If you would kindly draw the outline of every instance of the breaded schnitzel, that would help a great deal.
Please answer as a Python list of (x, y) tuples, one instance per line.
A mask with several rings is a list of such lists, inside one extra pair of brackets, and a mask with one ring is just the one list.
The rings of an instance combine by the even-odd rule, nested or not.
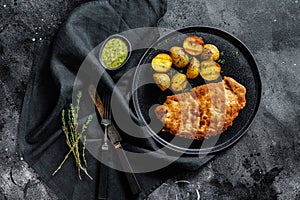
[(155, 112), (156, 116), (164, 125), (163, 131), (167, 131), (174, 135), (190, 139), (196, 139), (198, 140), (206, 138), (210, 136), (214, 136), (223, 132), (230, 126), (232, 126), (233, 121), (238, 115), (240, 110), (244, 108), (246, 104), (246, 88), (235, 80), (229, 77), (224, 77), (223, 81), (218, 83), (211, 83), (195, 87), (189, 92), (172, 95), (167, 97), (167, 98), (163, 105), (156, 107)]

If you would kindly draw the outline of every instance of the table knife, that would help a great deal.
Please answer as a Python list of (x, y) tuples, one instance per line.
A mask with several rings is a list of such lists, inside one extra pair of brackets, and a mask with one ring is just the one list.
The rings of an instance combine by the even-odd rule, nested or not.
[[(130, 164), (121, 144), (122, 139), (114, 124), (111, 124), (108, 128), (108, 136), (111, 142), (117, 150), (117, 152), (116, 152), (118, 156), (123, 169), (129, 170), (131, 172), (125, 172), (125, 174), (131, 190), (134, 195), (139, 193), (141, 192), (141, 188), (137, 180)], [(101, 117), (103, 116), (104, 110), (103, 104), (98, 94), (95, 86), (90, 84), (89, 89), (89, 94), (97, 109)]]

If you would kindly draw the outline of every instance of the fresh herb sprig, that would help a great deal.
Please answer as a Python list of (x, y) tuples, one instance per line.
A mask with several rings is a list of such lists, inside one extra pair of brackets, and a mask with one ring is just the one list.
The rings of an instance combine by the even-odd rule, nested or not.
[[(84, 135), (85, 132), (88, 126), (92, 120), (92, 115), (89, 115), (87, 119), (82, 126), (80, 130), (79, 129), (78, 118), (78, 114), (80, 107), (79, 107), (81, 96), (82, 98), (82, 93), (80, 90), (77, 95), (76, 103), (75, 107), (72, 103), (67, 111), (68, 122), (65, 118), (65, 113), (66, 115), (64, 108), (62, 111), (62, 129), (65, 135), (67, 144), (70, 149), (68, 153), (66, 154), (64, 159), (58, 167), (53, 173), (52, 175), (55, 175), (62, 167), (65, 162), (71, 154), (72, 153), (75, 159), (77, 168), (78, 168), (78, 175), (81, 180), (81, 171), (83, 171), (92, 181), (93, 179), (89, 174), (87, 170), (87, 162), (85, 157), (86, 141), (86, 135)], [(80, 141), (81, 137), (83, 140), (83, 145), (80, 145)]]

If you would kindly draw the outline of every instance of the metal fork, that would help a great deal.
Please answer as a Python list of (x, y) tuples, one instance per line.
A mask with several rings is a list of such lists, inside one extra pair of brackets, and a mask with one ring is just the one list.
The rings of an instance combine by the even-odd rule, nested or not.
[(108, 143), (107, 145), (108, 137), (108, 126), (111, 125), (111, 113), (110, 100), (111, 102), (110, 96), (109, 94), (105, 94), (103, 98), (104, 110), (104, 115), (101, 121), (101, 123), (104, 127), (105, 128), (104, 137), (104, 142), (102, 146), (102, 150), (108, 150)]
[(101, 123), (104, 127), (104, 138), (103, 143), (101, 147), (102, 151), (102, 162), (103, 162), (100, 167), (99, 189), (98, 196), (98, 200), (107, 200), (107, 180), (108, 168), (106, 165), (108, 161), (108, 142), (107, 144), (108, 138), (108, 129), (111, 124), (111, 110), (110, 103), (111, 97), (110, 99), (110, 94), (106, 93), (103, 96), (103, 105), (104, 109), (103, 116), (101, 122)]

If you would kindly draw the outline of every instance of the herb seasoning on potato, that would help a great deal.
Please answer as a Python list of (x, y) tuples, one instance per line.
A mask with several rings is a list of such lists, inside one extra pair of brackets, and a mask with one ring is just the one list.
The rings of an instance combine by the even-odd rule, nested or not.
[(212, 60), (208, 60), (206, 61), (202, 61), (201, 64), (200, 70), (200, 74), (202, 78), (208, 81), (212, 81), (217, 79), (218, 78), (220, 74), (221, 68), (219, 64)]
[[(169, 54), (161, 53), (155, 56), (151, 61), (152, 67), (155, 72), (153, 78), (158, 87), (163, 91), (170, 87), (174, 91), (178, 92), (179, 91), (184, 92), (187, 87), (188, 81), (187, 79), (195, 79), (200, 75), (204, 80), (209, 81), (213, 81), (217, 79), (220, 75), (221, 70), (221, 66), (216, 62), (220, 57), (224, 53), (222, 52), (220, 53), (218, 49), (215, 45), (211, 44), (205, 44), (202, 38), (198, 36), (194, 35), (190, 35), (185, 38), (181, 46), (172, 46), (169, 51)], [(175, 67), (175, 71), (180, 72), (174, 76), (171, 67)], [(188, 67), (185, 69), (183, 68)]]
[(168, 75), (163, 73), (155, 73), (154, 75), (153, 73), (153, 78), (158, 87), (163, 91), (164, 91), (170, 87), (170, 79)]
[(192, 79), (196, 78), (199, 74), (200, 67), (200, 63), (198, 59), (194, 57), (193, 57), (187, 69), (187, 70), (186, 74), (187, 78)]
[(176, 91), (180, 91), (186, 88), (187, 86), (187, 82), (188, 84), (187, 80), (186, 75), (180, 73), (175, 75), (174, 75), (171, 81), (171, 86), (172, 90)]
[(182, 47), (174, 46), (172, 48), (171, 46), (170, 52), (173, 62), (174, 65), (179, 68), (182, 68), (188, 65), (189, 61), (189, 57), (188, 56), (185, 52)]
[(183, 47), (185, 51), (191, 55), (196, 56), (196, 55), (200, 55), (202, 52), (204, 43), (202, 39), (200, 37), (196, 36), (189, 36), (184, 40), (183, 45)]
[(172, 63), (172, 59), (169, 54), (163, 53), (161, 53), (157, 55), (153, 58), (151, 63), (152, 65), (153, 70), (157, 72), (163, 73), (167, 72), (171, 69)]
[(215, 60), (213, 61), (217, 61), (219, 59), (220, 55), (220, 53), (218, 49), (215, 45), (211, 44), (205, 44), (204, 47), (204, 49), (210, 51), (210, 59)]

